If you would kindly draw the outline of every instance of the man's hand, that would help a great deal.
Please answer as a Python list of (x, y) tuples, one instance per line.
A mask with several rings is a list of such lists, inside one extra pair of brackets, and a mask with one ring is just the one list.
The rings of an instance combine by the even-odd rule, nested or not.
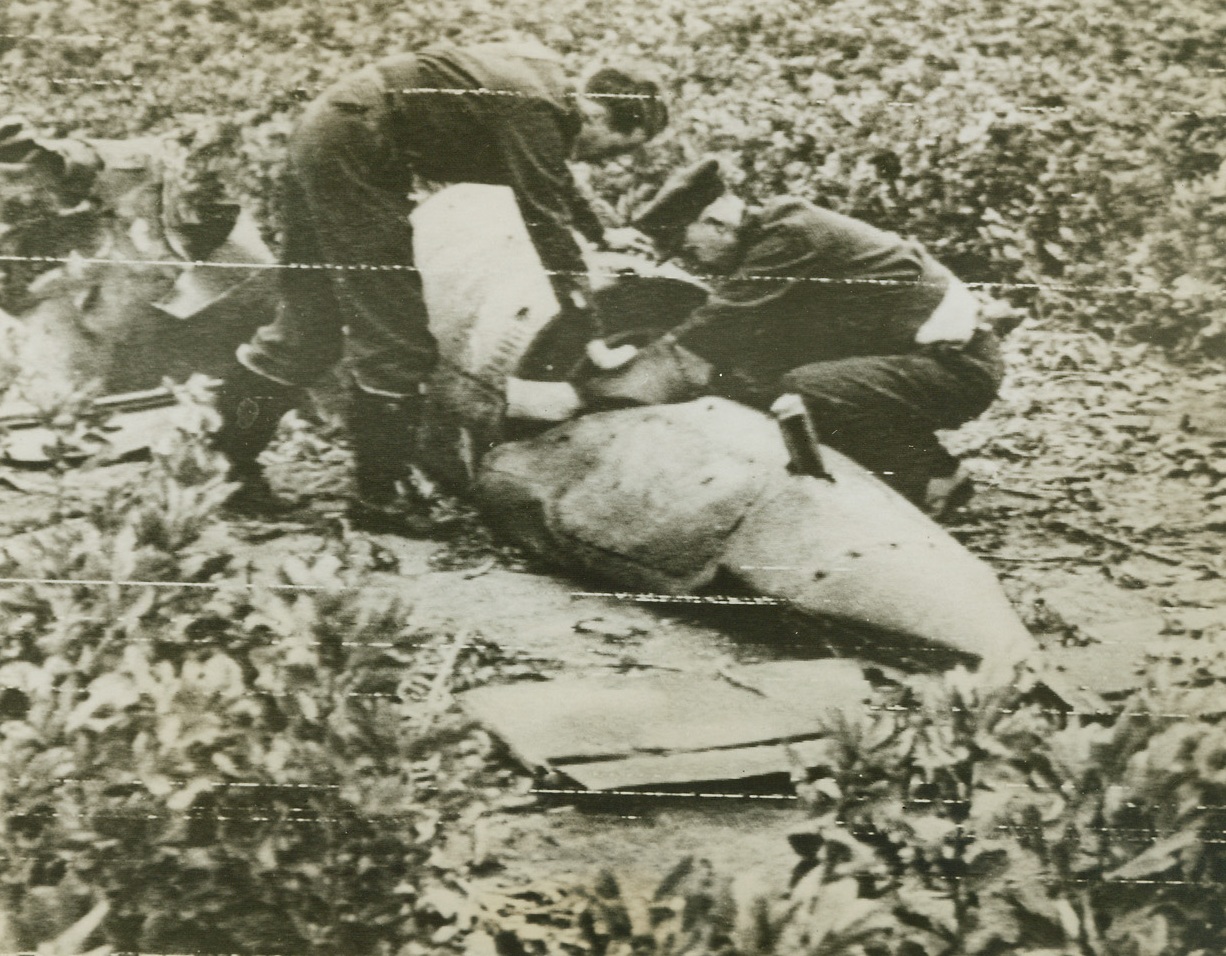
[(603, 372), (613, 371), (627, 364), (637, 356), (639, 350), (633, 345), (627, 344), (612, 349), (602, 340), (593, 340), (586, 345), (586, 353), (589, 360), (596, 368)]
[(649, 237), (639, 230), (632, 227), (613, 227), (605, 230), (603, 234), (603, 243), (606, 248), (613, 251), (630, 252), (635, 252), (651, 255), (655, 255), (655, 246)]
[(520, 419), (550, 422), (561, 422), (573, 417), (582, 410), (583, 402), (575, 388), (567, 382), (531, 381), (509, 376), (506, 383), (506, 416), (511, 419)]
[(588, 407), (599, 408), (673, 403), (687, 401), (708, 393), (713, 367), (703, 359), (666, 337), (636, 352), (631, 359), (612, 370), (599, 372), (575, 384), (579, 393)]

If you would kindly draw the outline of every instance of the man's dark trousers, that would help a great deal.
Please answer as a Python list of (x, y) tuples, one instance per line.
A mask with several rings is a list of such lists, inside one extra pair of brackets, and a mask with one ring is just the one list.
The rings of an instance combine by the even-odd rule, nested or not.
[(259, 330), (250, 344), (240, 349), (239, 358), (251, 370), (289, 386), (314, 385), (343, 358), (358, 387), (365, 393), (392, 398), (415, 396), (434, 365), (437, 351), (429, 329), (420, 278), (413, 265), (411, 224), (413, 172), (386, 144), (382, 124), (386, 107), (382, 83), (373, 67), (349, 77), (310, 105), (292, 138), (282, 194), (282, 301), (275, 322)]
[(781, 377), (776, 391), (800, 393), (811, 412), (822, 441), (848, 455), (913, 500), (921, 500), (929, 478), (951, 474), (957, 463), (937, 441), (935, 430), (955, 428), (983, 413), (995, 398), (1004, 372), (997, 336), (982, 328), (966, 346), (933, 345), (910, 354), (852, 357), (800, 366)]

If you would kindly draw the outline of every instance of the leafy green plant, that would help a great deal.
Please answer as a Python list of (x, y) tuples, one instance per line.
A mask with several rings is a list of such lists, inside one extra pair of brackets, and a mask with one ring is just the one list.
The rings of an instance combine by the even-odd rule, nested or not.
[(410, 623), (409, 608), (385, 592), (362, 587), (361, 571), (347, 571), (336, 549), (285, 561), (276, 579), (257, 583), (234, 559), (216, 514), (230, 487), (200, 437), (212, 414), (201, 407), (196, 431), (157, 449), (142, 483), (118, 488), (77, 517), (8, 545), (0, 603), (5, 638), (0, 653), (1, 909), (16, 948), (31, 949), (79, 926), (80, 945), (104, 943), (124, 951), (376, 952), (440, 930), (437, 914), (421, 901), (464, 860), (445, 862), (436, 856), (446, 823), (463, 818), (470, 825), (485, 808), (472, 784), (484, 770), (484, 743), (447, 709), (447, 689), (481, 644), (420, 633)]
[[(801, 787), (814, 818), (792, 841), (802, 860), (789, 899), (765, 910), (754, 952), (977, 956), (1002, 953), (1163, 956), (1221, 951), (1226, 920), (1220, 900), (1226, 865), (1217, 836), (1223, 829), (1225, 729), (1221, 726), (1220, 682), (1207, 679), (1203, 660), (1198, 677), (1186, 668), (1164, 667), (1149, 688), (1112, 719), (1083, 719), (1034, 703), (1024, 686), (991, 687), (961, 671), (915, 687), (869, 716), (844, 718), (832, 728), (823, 765), (810, 769)], [(1223, 674), (1220, 659), (1208, 671)]]

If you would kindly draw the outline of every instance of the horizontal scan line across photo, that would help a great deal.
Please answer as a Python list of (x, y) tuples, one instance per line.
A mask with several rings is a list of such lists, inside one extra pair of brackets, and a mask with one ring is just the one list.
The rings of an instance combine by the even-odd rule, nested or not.
[(1226, 14), (1194, 0), (859, 0), (625, 0), (252, 0), (11, 0), (0, 22), (0, 956), (156, 956), (1216, 956), (1226, 950), (1226, 378), (1226, 86)]

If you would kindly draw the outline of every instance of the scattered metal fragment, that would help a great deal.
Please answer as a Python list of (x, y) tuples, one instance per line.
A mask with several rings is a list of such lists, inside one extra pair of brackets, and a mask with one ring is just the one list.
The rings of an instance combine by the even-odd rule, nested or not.
[(589, 790), (613, 790), (714, 781), (731, 781), (791, 772), (823, 735), (824, 722), (835, 712), (863, 707), (872, 689), (859, 665), (846, 660), (774, 662), (725, 668), (721, 673), (661, 671), (481, 687), (458, 695), (463, 708), (509, 747), (518, 760), (533, 771), (560, 773)]

